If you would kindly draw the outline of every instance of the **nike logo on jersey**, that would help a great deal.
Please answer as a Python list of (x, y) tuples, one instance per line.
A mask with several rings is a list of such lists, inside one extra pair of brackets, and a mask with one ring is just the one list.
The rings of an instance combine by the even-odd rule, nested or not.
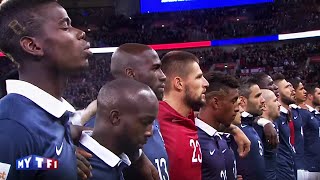
[(295, 116), (294, 115), (294, 119), (297, 119), (299, 117)]
[(224, 154), (226, 150), (225, 148), (222, 152), (222, 154)]
[(244, 128), (248, 126), (246, 125), (242, 125), (241, 123), (241, 128)]
[(56, 153), (59, 157), (61, 153), (63, 148), (63, 141), (59, 149), (58, 148), (56, 145), (56, 150), (55, 148), (56, 152)]
[(210, 150), (210, 155), (213, 155), (215, 152), (215, 150), (211, 151)]
[(286, 124), (284, 123), (286, 122), (282, 122), (282, 125)]

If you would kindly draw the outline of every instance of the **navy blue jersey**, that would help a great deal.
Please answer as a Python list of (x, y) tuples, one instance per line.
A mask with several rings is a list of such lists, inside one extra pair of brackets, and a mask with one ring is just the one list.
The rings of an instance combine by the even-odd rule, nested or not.
[(228, 144), (225, 136), (223, 134), (222, 136), (213, 128), (199, 119), (196, 119), (195, 123), (198, 128), (198, 133), (199, 139), (202, 155), (202, 180), (210, 180), (214, 179), (219, 180), (236, 180), (236, 175), (235, 166), (234, 164), (235, 160), (233, 152)]
[(301, 170), (305, 169), (304, 152), (304, 148), (303, 127), (302, 129), (303, 125), (302, 114), (308, 113), (307, 110), (302, 109), (299, 107), (295, 105), (291, 105), (292, 118), (294, 125), (295, 135), (294, 139), (295, 139), (294, 147), (296, 152), (294, 157), (295, 159), (295, 164), (297, 169), (301, 169)]
[[(153, 126), (153, 136), (149, 137), (147, 143), (143, 146), (143, 151), (145, 154), (157, 169), (159, 173), (159, 176), (164, 180), (169, 180), (169, 173), (168, 175), (169, 163), (168, 156), (166, 151), (163, 139), (161, 134), (160, 131), (158, 120), (155, 120)], [(84, 126), (89, 127), (93, 128), (96, 118), (94, 115)]]
[[(254, 179), (261, 180), (265, 179), (265, 165), (263, 153), (263, 145), (261, 140), (258, 134), (252, 125), (253, 125), (254, 117), (252, 117), (252, 115), (243, 116), (243, 112), (241, 118), (241, 123), (240, 128), (245, 134), (251, 142), (250, 151), (248, 155), (244, 158), (240, 158), (238, 154), (239, 153), (236, 153), (237, 169), (239, 175), (242, 175), (243, 179), (256, 180)], [(237, 146), (235, 144), (233, 147), (235, 152), (237, 150)]]
[[(0, 163), (10, 164), (11, 166), (7, 179), (12, 180), (26, 179), (30, 180), (35, 179), (54, 180), (58, 179), (65, 180), (72, 180), (77, 179), (77, 170), (75, 152), (74, 146), (70, 134), (70, 128), (68, 122), (69, 118), (67, 110), (74, 111), (70, 104), (61, 102), (38, 88), (28, 83), (17, 81), (16, 86), (18, 89), (15, 93), (11, 93), (0, 100), (0, 140), (1, 144), (0, 151)], [(54, 170), (16, 170), (17, 165), (16, 160), (30, 155), (34, 155), (52, 159), (58, 160), (58, 169)], [(70, 109), (67, 108), (69, 104)], [(15, 92), (10, 90), (8, 91)]]
[(92, 158), (89, 158), (89, 161), (92, 167), (92, 176), (89, 180), (124, 180), (123, 174), (123, 170), (128, 167), (131, 163), (128, 157), (124, 154), (121, 155), (122, 159), (104, 147), (99, 144), (99, 143), (89, 136), (90, 133), (83, 133), (81, 138), (80, 140), (80, 144), (79, 146), (86, 151), (92, 154)]
[(303, 118), (304, 124), (303, 128), (304, 134), (304, 141), (305, 145), (304, 150), (306, 170), (310, 171), (311, 172), (320, 172), (320, 155), (319, 151), (320, 147), (320, 116), (314, 112), (310, 112), (306, 110), (302, 111), (301, 111)]
[(226, 165), (227, 177), (229, 179), (233, 179), (233, 176), (236, 180), (237, 174), (237, 170), (236, 163), (235, 154), (232, 148), (231, 147), (233, 141), (234, 143), (234, 139), (232, 135), (226, 133), (220, 134), (222, 133), (219, 133), (223, 140), (224, 138), (227, 142), (228, 147), (224, 153), (223, 152), (226, 162), (225, 160)]
[[(277, 166), (277, 148), (275, 149), (273, 149), (267, 141), (264, 132), (263, 127), (260, 126), (256, 124), (254, 124), (254, 127), (258, 134), (262, 142), (264, 149), (265, 170), (265, 179), (270, 180), (276, 180), (277, 178), (276, 172)], [(276, 124), (274, 123), (273, 123), (276, 130), (278, 134), (278, 138), (279, 136), (279, 130)]]
[(279, 130), (279, 141), (277, 159), (277, 179), (295, 180), (296, 178), (296, 173), (294, 159), (294, 153), (295, 153), (291, 144), (290, 143), (290, 129), (288, 123), (289, 123), (288, 112), (285, 108), (281, 106), (280, 109), (280, 117), (278, 118), (274, 121), (277, 126)]
[(169, 180), (169, 162), (167, 153), (165, 148), (163, 139), (161, 134), (160, 131), (158, 120), (156, 119), (153, 124), (153, 136), (149, 137), (147, 143), (143, 146), (143, 151), (145, 154), (157, 169), (162, 180)]

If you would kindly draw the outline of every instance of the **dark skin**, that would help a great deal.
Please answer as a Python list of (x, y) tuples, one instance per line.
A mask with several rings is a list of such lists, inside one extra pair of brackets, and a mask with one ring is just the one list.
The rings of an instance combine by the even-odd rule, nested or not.
[(216, 95), (209, 99), (206, 103), (205, 107), (200, 109), (199, 115), (200, 119), (216, 129), (220, 128), (221, 124), (225, 126), (225, 127), (229, 127), (231, 124), (236, 114), (239, 110), (239, 106), (238, 106), (237, 102), (239, 95), (238, 90), (236, 89), (229, 89), (228, 96), (220, 95)]
[[(117, 155), (124, 153), (128, 154), (133, 151), (138, 151), (146, 141), (152, 134), (152, 124), (158, 112), (158, 102), (153, 92), (149, 88), (149, 91), (129, 91), (121, 92), (121, 89), (114, 90), (111, 92), (110, 88), (103, 88), (101, 89), (113, 95), (109, 97), (116, 98), (115, 102), (110, 101), (102, 95), (99, 94), (98, 99), (97, 120), (93, 132), (92, 137), (105, 147)], [(130, 87), (125, 87), (129, 84), (123, 84), (123, 89), (130, 89)]]
[[(267, 143), (269, 143), (270, 147), (273, 148), (277, 148), (277, 147), (279, 143), (278, 136), (276, 130), (273, 125), (272, 123), (267, 123), (263, 128)], [(262, 89), (268, 89), (272, 91), (276, 94), (277, 97), (279, 97), (279, 91), (278, 87), (274, 82), (270, 76), (268, 76), (264, 78), (260, 81), (259, 87)]]
[[(138, 151), (152, 134), (152, 124), (158, 112), (158, 101), (154, 93), (148, 87), (148, 91), (143, 91), (142, 93), (136, 92), (129, 87), (128, 87), (126, 92), (121, 93), (121, 89), (117, 89), (110, 93), (110, 88), (103, 88), (100, 92), (104, 90), (109, 93), (111, 98), (117, 98), (113, 102), (107, 101), (99, 92), (98, 101), (97, 118), (92, 137), (102, 145), (118, 155), (124, 152), (127, 154)], [(146, 156), (143, 153), (142, 156), (129, 167), (137, 175), (133, 178), (144, 179), (159, 179), (158, 174), (154, 174), (151, 169), (146, 167), (146, 164), (153, 166)], [(128, 82), (122, 85), (124, 86), (128, 86)], [(141, 172), (146, 171), (147, 175)], [(136, 83), (136, 81), (131, 81)]]
[[(111, 62), (111, 70), (113, 75), (116, 79), (121, 78), (131, 78), (143, 83), (149, 86), (154, 92), (159, 100), (162, 100), (164, 88), (164, 84), (166, 77), (163, 73), (161, 69), (161, 62), (157, 54), (154, 50), (149, 47), (145, 45), (132, 43), (128, 43), (119, 47), (112, 57)], [(128, 154), (130, 158), (136, 160), (127, 170), (125, 173), (127, 179), (140, 179), (155, 180), (159, 179), (158, 172), (152, 164), (144, 154), (139, 158), (137, 153), (129, 152)], [(82, 176), (84, 180), (88, 176), (90, 171), (90, 167), (84, 165), (88, 163), (85, 160), (82, 164), (82, 174), (87, 176)], [(86, 158), (90, 158), (89, 154), (83, 154)]]
[[(145, 84), (149, 86), (157, 96), (158, 100), (162, 100), (163, 96), (164, 88), (166, 77), (161, 69), (161, 62), (158, 55), (154, 50), (149, 47), (145, 45), (133, 43), (126, 43), (128, 44), (121, 45), (113, 55), (111, 61), (111, 70), (113, 74), (116, 78), (131, 78), (135, 80)], [(148, 158), (143, 154), (142, 158), (140, 158), (131, 166), (126, 170), (125, 175), (126, 179), (130, 180), (131, 179), (160, 179), (157, 171)], [(144, 164), (148, 164), (148, 166), (141, 166)], [(118, 72), (120, 73), (113, 73)]]
[[(198, 115), (200, 119), (217, 130), (223, 125), (223, 126), (228, 127), (230, 126), (236, 114), (239, 110), (239, 106), (237, 101), (239, 97), (239, 93), (237, 89), (233, 89), (229, 88), (228, 92), (222, 91), (219, 94), (221, 95), (214, 95), (209, 99), (206, 100), (206, 103), (204, 107), (200, 109), (200, 111)], [(242, 176), (238, 174), (237, 178), (238, 180), (242, 180)], [(210, 97), (210, 92), (206, 95)]]
[[(88, 67), (88, 58), (93, 54), (87, 50), (90, 46), (89, 44), (85, 39), (85, 33), (82, 31), (71, 26), (71, 22), (65, 10), (57, 3), (50, 3), (41, 7), (41, 12), (46, 20), (43, 25), (43, 29), (41, 33), (34, 37), (25, 36), (21, 38), (20, 43), (21, 46), (24, 51), (32, 55), (36, 58), (34, 59), (25, 60), (20, 63), (19, 74), (19, 79), (35, 85), (60, 100), (65, 90), (70, 73), (80, 72), (84, 69)], [(68, 57), (64, 55), (68, 53)], [(43, 13), (45, 12), (52, 12), (50, 13)]]
[(250, 143), (245, 142), (244, 139), (248, 139), (247, 138), (240, 129), (236, 126), (231, 124), (236, 114), (239, 110), (239, 106), (238, 102), (239, 94), (237, 89), (229, 89), (229, 93), (224, 92), (220, 95), (213, 95), (211, 98), (210, 93), (206, 93), (210, 98), (206, 100), (206, 105), (200, 109), (200, 111), (198, 115), (200, 119), (216, 129), (216, 130), (221, 131), (229, 132), (234, 135), (234, 137), (238, 145), (238, 152), (241, 157), (245, 157), (250, 150)]
[[(88, 68), (88, 59), (92, 54), (88, 49), (90, 48), (90, 44), (85, 40), (86, 36), (84, 32), (71, 26), (71, 21), (64, 8), (57, 3), (54, 2), (43, 5), (38, 8), (40, 19), (44, 20), (41, 28), (41, 32), (32, 37), (30, 36), (25, 36), (20, 39), (20, 45), (23, 50), (30, 55), (20, 62), (19, 73), (19, 79), (30, 83), (40, 88), (59, 100), (62, 100), (62, 96), (66, 87), (68, 79), (71, 74), (81, 72), (83, 69)], [(83, 166), (79, 164), (79, 159), (78, 157), (78, 173), (81, 177), (81, 171), (79, 169)], [(81, 153), (85, 156), (88, 157), (86, 153)], [(83, 161), (83, 164), (88, 164), (87, 162)], [(89, 172), (86, 176), (90, 176)], [(77, 155), (79, 158), (79, 153)]]
[[(113, 74), (116, 78), (124, 77), (128, 77), (134, 79), (147, 85), (153, 90), (159, 100), (162, 100), (163, 96), (164, 88), (166, 77), (161, 69), (161, 62), (158, 55), (154, 50), (149, 47), (145, 45), (132, 43), (128, 43), (123, 45), (119, 47), (112, 57), (111, 64), (111, 70)], [(120, 73), (113, 73), (118, 72)]]

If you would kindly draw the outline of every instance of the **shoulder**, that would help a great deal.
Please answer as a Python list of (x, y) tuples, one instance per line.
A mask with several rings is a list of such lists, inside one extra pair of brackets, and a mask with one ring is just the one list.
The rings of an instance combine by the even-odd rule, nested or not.
[(0, 140), (1, 144), (0, 153), (0, 162), (8, 163), (11, 164), (15, 164), (15, 161), (20, 158), (30, 155), (35, 154), (40, 154), (39, 141), (33, 136), (31, 132), (22, 125), (17, 122), (13, 120), (7, 119), (2, 119), (1, 121), (0, 132)]

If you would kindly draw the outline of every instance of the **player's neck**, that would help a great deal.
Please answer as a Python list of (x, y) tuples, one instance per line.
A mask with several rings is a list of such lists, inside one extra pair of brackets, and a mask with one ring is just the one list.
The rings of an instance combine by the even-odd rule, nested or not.
[(215, 129), (218, 130), (220, 126), (220, 123), (217, 121), (216, 121), (214, 117), (216, 116), (211, 113), (205, 110), (201, 109), (200, 109), (199, 113), (198, 118)]
[(267, 119), (268, 120), (273, 121), (273, 120), (267, 113), (263, 113), (261, 116), (261, 118)]
[(305, 104), (315, 109), (316, 106), (309, 100), (307, 100), (306, 99)]
[(281, 101), (281, 98), (279, 98), (279, 102), (281, 106), (282, 106), (286, 109), (289, 109), (289, 105)]
[(190, 115), (191, 107), (187, 106), (183, 101), (176, 98), (172, 98), (171, 96), (165, 96), (163, 101), (167, 102), (171, 107), (181, 115), (184, 117), (188, 117), (189, 113)]
[(303, 101), (298, 101), (295, 103), (297, 106), (301, 106), (300, 107), (305, 105), (305, 102)]
[(23, 81), (25, 81), (34, 85), (46, 92), (54, 97), (59, 100), (61, 100), (65, 90), (68, 78), (64, 75), (60, 75), (52, 74), (43, 69), (32, 70), (22, 69), (23, 70), (19, 70), (19, 79)]
[(119, 149), (121, 149), (119, 145), (119, 141), (117, 141), (117, 138), (116, 138), (109, 133), (97, 131), (95, 128), (92, 134), (92, 138), (94, 139), (101, 145), (118, 156), (124, 152)]

